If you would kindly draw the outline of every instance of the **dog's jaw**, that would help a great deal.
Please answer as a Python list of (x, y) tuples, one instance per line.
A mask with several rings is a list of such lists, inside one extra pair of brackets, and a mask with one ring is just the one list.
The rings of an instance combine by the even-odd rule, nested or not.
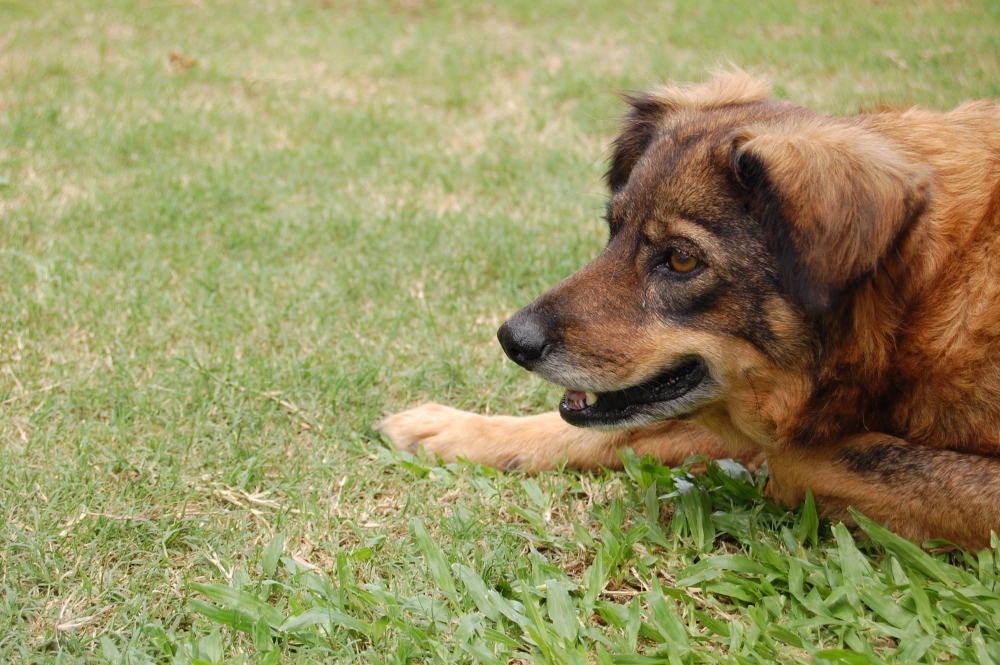
[(687, 358), (652, 379), (639, 384), (598, 393), (568, 389), (560, 404), (560, 413), (564, 420), (576, 426), (606, 429), (630, 429), (666, 419), (674, 419), (686, 416), (712, 396), (715, 383), (712, 379), (707, 365), (702, 358)]

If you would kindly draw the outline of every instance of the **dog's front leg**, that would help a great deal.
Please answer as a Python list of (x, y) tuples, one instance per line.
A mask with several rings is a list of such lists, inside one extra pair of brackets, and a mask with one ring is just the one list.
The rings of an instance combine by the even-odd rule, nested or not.
[(525, 417), (483, 416), (432, 403), (393, 415), (376, 427), (399, 448), (414, 451), (419, 447), (450, 462), (460, 458), (503, 469), (519, 468), (532, 472), (566, 467), (584, 470), (602, 467), (621, 468), (619, 449), (628, 445), (640, 456), (650, 453), (664, 465), (679, 466), (691, 455), (702, 454), (716, 460), (733, 456), (716, 437), (701, 427), (688, 422), (666, 421), (641, 430), (621, 431), (602, 431), (575, 427), (568, 424), (555, 412)]
[(803, 500), (806, 488), (812, 489), (821, 512), (829, 518), (850, 520), (849, 506), (880, 524), (888, 523), (892, 531), (920, 542), (932, 538), (945, 538), (968, 549), (989, 546), (991, 530), (1000, 532), (1000, 459), (926, 447), (883, 434), (867, 433), (830, 447), (790, 446), (768, 453), (770, 480), (768, 491), (773, 499), (789, 508)]

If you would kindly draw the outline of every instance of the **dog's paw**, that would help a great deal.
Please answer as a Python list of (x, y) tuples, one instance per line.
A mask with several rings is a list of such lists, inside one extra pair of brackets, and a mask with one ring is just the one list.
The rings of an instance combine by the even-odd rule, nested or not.
[(434, 403), (429, 403), (418, 407), (389, 416), (378, 424), (375, 429), (388, 437), (397, 448), (415, 453), (421, 446), (432, 457), (436, 455), (447, 461), (454, 461), (459, 457), (476, 460), (474, 452), (483, 432), (476, 424), (484, 417)]

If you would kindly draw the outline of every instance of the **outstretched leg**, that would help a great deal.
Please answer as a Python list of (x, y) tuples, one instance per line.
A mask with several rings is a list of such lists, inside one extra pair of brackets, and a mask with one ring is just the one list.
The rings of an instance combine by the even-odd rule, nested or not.
[[(431, 403), (390, 416), (376, 427), (399, 448), (415, 451), (419, 447), (450, 462), (460, 458), (503, 469), (519, 468), (533, 472), (558, 468), (562, 466), (583, 470), (595, 469), (599, 467), (622, 468), (618, 450), (628, 445), (640, 457), (648, 453), (665, 465), (680, 466), (690, 455), (706, 455), (713, 460), (735, 456), (713, 434), (693, 423), (681, 421), (666, 421), (647, 428), (627, 431), (603, 431), (573, 427), (554, 412), (530, 417), (482, 416)], [(754, 460), (746, 459), (745, 463), (753, 466)]]
[(989, 545), (991, 530), (1000, 532), (1000, 459), (922, 446), (886, 435), (871, 433), (851, 438), (837, 446), (822, 448), (788, 447), (768, 453), (770, 475), (769, 494), (778, 502), (789, 507), (802, 501), (806, 487), (812, 490), (820, 510), (828, 517), (849, 520), (848, 507), (852, 507), (881, 525), (888, 521), (891, 531), (920, 542), (934, 538), (944, 538), (966, 548), (981, 548)]

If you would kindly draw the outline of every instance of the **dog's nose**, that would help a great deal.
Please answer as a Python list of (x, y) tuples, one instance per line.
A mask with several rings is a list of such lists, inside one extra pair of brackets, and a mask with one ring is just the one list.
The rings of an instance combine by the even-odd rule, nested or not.
[(530, 369), (546, 355), (551, 345), (544, 322), (529, 306), (519, 311), (498, 329), (498, 339), (507, 356), (516, 363), (526, 368)]

